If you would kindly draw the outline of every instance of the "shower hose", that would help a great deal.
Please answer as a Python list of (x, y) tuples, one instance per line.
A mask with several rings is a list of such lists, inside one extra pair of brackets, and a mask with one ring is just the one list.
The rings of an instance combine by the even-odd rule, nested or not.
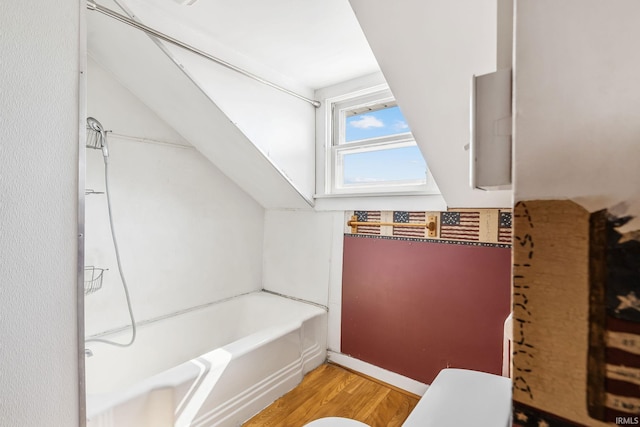
[[(113, 220), (111, 205), (109, 186), (109, 175), (108, 170), (109, 160), (108, 155), (104, 155), (105, 187), (105, 191), (107, 202), (109, 222), (112, 239), (114, 246), (117, 266), (123, 287), (132, 328), (132, 333), (128, 342), (122, 343), (100, 338), (94, 338), (86, 339), (84, 343), (97, 342), (120, 347), (128, 347), (132, 345), (136, 339), (137, 331), (136, 323), (134, 318), (128, 286), (123, 272), (117, 240)], [(102, 144), (106, 144), (105, 140)], [(104, 135), (103, 138), (107, 139)]]

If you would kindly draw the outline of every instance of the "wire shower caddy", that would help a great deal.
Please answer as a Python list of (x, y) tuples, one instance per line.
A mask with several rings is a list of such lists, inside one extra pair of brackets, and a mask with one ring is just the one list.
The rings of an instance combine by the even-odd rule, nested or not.
[(103, 276), (104, 272), (109, 269), (98, 268), (93, 266), (85, 266), (84, 271), (84, 292), (85, 296), (94, 293), (102, 288)]

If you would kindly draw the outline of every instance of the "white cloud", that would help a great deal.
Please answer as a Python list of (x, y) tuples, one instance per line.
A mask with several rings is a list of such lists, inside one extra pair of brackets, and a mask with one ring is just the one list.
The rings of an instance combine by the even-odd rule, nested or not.
[(396, 120), (394, 123), (393, 128), (396, 130), (402, 130), (407, 129), (409, 128), (408, 124), (404, 121), (400, 120)]
[(368, 115), (363, 115), (360, 119), (351, 121), (349, 123), (351, 126), (362, 129), (375, 128), (380, 128), (385, 126), (383, 122), (374, 116)]

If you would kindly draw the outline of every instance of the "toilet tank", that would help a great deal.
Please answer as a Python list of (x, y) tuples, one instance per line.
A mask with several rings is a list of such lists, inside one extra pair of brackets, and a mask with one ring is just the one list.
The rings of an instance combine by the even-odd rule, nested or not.
[(512, 383), (509, 378), (475, 371), (460, 369), (445, 369), (440, 372), (405, 422), (402, 427), (458, 427), (463, 426), (486, 427), (505, 427), (509, 425), (511, 415)]

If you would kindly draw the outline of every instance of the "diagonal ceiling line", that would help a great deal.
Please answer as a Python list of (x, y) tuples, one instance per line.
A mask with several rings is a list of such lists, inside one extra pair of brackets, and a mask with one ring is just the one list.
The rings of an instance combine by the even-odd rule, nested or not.
[(87, 9), (99, 12), (114, 19), (140, 30), (152, 36), (180, 47), (212, 61), (216, 63), (252, 79), (302, 100), (312, 105), (318, 109), (321, 105), (320, 101), (308, 98), (290, 90), (264, 79), (243, 69), (214, 56), (154, 29), (129, 18), (112, 10), (99, 5), (92, 1), (87, 1)]

